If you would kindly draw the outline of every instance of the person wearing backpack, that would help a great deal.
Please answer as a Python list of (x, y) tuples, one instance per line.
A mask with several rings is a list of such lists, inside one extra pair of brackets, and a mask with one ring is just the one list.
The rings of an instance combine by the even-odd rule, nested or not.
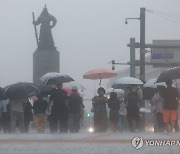
[(138, 132), (140, 128), (140, 114), (139, 110), (140, 108), (140, 104), (138, 104), (142, 101), (143, 97), (142, 94), (142, 90), (137, 86), (139, 85), (130, 85), (127, 90), (126, 90), (124, 94), (124, 98), (126, 103), (127, 109), (127, 119), (129, 127), (129, 130), (132, 132)]

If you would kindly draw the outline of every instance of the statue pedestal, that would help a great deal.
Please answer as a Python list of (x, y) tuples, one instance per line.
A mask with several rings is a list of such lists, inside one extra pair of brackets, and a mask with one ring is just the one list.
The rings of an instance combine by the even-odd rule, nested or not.
[(56, 50), (39, 50), (37, 49), (33, 54), (33, 83), (39, 85), (40, 83), (40, 82), (39, 78), (45, 74), (49, 72), (58, 72), (60, 71), (59, 64), (59, 52)]

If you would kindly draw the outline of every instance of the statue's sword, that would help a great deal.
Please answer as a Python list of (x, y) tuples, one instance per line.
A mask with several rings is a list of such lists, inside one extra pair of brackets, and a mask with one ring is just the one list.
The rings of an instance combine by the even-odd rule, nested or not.
[[(38, 35), (36, 25), (34, 24), (35, 35), (37, 44), (38, 47)], [(33, 22), (35, 22), (35, 17), (34, 12), (32, 12)]]

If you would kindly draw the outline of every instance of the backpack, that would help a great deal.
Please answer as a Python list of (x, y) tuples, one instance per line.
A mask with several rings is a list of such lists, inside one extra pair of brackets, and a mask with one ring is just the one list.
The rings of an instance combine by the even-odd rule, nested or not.
[(127, 96), (127, 107), (135, 107), (139, 106), (139, 99), (138, 90), (140, 89), (137, 89), (134, 93), (130, 88), (130, 91)]

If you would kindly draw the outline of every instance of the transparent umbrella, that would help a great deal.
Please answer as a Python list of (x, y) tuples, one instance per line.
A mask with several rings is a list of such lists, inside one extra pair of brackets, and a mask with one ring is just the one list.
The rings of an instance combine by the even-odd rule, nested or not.
[(132, 85), (133, 84), (138, 85), (142, 85), (143, 83), (141, 80), (133, 77), (124, 77), (117, 79), (114, 83), (114, 85), (122, 84), (120, 85), (124, 84), (128, 85), (126, 84), (131, 84)]

